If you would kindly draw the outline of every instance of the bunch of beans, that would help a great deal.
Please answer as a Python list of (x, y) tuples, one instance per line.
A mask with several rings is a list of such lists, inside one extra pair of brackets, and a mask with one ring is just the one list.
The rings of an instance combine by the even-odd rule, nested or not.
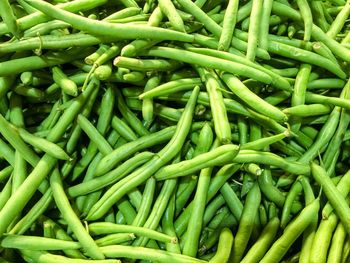
[(118, 1), (106, 0), (0, 0), (0, 263), (86, 263), (150, 262), (161, 263), (248, 263), (263, 262), (344, 263), (350, 261), (350, 128), (350, 83), (348, 79), (350, 57), (349, 0), (308, 1), (304, 0), (122, 0)]

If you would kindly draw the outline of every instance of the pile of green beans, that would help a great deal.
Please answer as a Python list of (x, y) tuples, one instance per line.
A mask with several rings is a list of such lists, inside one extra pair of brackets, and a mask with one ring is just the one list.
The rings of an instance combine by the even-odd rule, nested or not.
[(309, 1), (305, 0), (70, 0), (0, 0), (0, 263), (86, 263), (152, 262), (159, 263), (253, 263), (262, 262), (343, 263), (350, 262), (350, 62), (350, 0)]

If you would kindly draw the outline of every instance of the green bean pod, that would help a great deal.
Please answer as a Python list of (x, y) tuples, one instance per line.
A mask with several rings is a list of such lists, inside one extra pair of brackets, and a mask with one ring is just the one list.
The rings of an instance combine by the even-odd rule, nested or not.
[(254, 244), (248, 251), (244, 257), (241, 261), (243, 263), (258, 263), (267, 251), (273, 242), (277, 234), (277, 232), (279, 228), (280, 222), (278, 218), (277, 217), (273, 217), (268, 223), (263, 230), (260, 235), (258, 239)]
[(319, 203), (319, 199), (317, 199), (305, 207), (302, 211), (295, 219), (295, 220), (288, 225), (281, 237), (278, 238), (260, 261), (260, 262), (265, 263), (279, 262), (283, 257), (290, 247), (295, 241), (304, 231), (311, 221), (313, 215), (318, 212), (320, 204)]

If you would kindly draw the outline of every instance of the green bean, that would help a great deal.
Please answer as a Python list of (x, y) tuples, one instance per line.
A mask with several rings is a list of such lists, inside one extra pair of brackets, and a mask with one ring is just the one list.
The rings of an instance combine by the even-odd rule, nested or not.
[(177, 242), (177, 239), (173, 237), (164, 234), (144, 227), (140, 227), (127, 225), (121, 225), (105, 222), (96, 222), (98, 223), (93, 223), (89, 225), (89, 232), (93, 235), (109, 234), (116, 233), (133, 233), (136, 235), (142, 236), (146, 236), (159, 241), (166, 242)]
[(337, 160), (339, 155), (337, 150), (341, 146), (341, 142), (343, 139), (344, 134), (348, 127), (350, 122), (350, 117), (349, 112), (344, 109), (343, 109), (340, 117), (339, 124), (335, 133), (328, 146), (326, 151), (324, 155), (325, 165), (326, 168), (328, 173), (332, 172), (334, 170), (335, 160)]
[(222, 144), (226, 144), (231, 142), (231, 131), (228, 120), (226, 108), (223, 100), (223, 96), (220, 87), (220, 83), (215, 77), (212, 72), (205, 71), (198, 69), (201, 76), (205, 79), (206, 83), (206, 88), (209, 98), (213, 117), (215, 132), (219, 139)]
[(111, 234), (104, 237), (100, 238), (96, 240), (96, 244), (102, 247), (104, 246), (115, 245), (134, 240), (136, 237), (134, 234), (130, 233), (118, 233), (116, 234)]
[(0, 77), (0, 98), (3, 98), (8, 91), (12, 86), (15, 79), (13, 76), (9, 76), (5, 77)]
[(234, 239), (231, 231), (227, 228), (223, 228), (220, 233), (220, 234), (217, 251), (214, 257), (209, 260), (210, 263), (216, 263), (223, 262), (227, 262), (229, 258), (231, 250), (232, 245), (234, 241)]
[[(165, 181), (159, 194), (157, 199), (156, 199), (151, 212), (144, 225), (144, 227), (145, 227), (152, 230), (157, 228), (168, 203), (177, 184), (177, 180), (175, 179), (170, 179)], [(149, 240), (149, 238), (145, 236), (135, 240), (132, 245), (135, 246), (145, 246)], [(175, 244), (177, 241), (176, 239)]]
[(261, 13), (260, 11), (262, 7), (263, 1), (259, 0), (253, 0), (251, 13), (250, 17), (250, 21), (248, 35), (248, 44), (246, 57), (250, 60), (253, 61), (255, 60), (256, 50), (259, 40), (259, 26), (261, 18)]
[(71, 186), (68, 190), (69, 195), (73, 197), (83, 195), (102, 189), (102, 188), (111, 184), (122, 178), (132, 171), (137, 167), (142, 164), (148, 161), (154, 154), (149, 152), (145, 152), (137, 155), (129, 160), (126, 161), (115, 169), (104, 175), (99, 177), (97, 177), (74, 186)]
[(81, 58), (86, 56), (88, 50), (79, 49), (79, 54), (76, 49), (72, 49), (64, 53), (56, 52), (58, 53), (47, 54), (44, 56), (30, 56), (22, 58), (15, 59), (3, 62), (0, 62), (0, 76), (8, 76), (22, 72), (35, 70), (57, 65), (60, 64), (72, 61), (78, 58)]
[(30, 98), (34, 99), (32, 100), (42, 101), (44, 97), (44, 94), (42, 90), (32, 87), (21, 84), (20, 84), (13, 87), (13, 91), (20, 95)]
[(135, 7), (128, 7), (124, 9), (122, 9), (104, 18), (104, 20), (117, 19), (123, 18), (136, 15), (141, 13), (140, 12), (142, 11), (141, 8)]
[(15, 153), (12, 147), (8, 146), (1, 138), (0, 140), (0, 153), (3, 158), (12, 166), (14, 166), (15, 158)]
[(155, 173), (154, 177), (158, 180), (162, 180), (167, 179), (174, 178), (191, 174), (194, 172), (204, 168), (211, 167), (220, 164), (224, 164), (235, 158), (238, 152), (238, 146), (230, 144), (228, 145), (224, 145), (217, 148), (207, 153), (201, 154), (194, 158), (190, 160), (183, 161), (179, 163), (169, 165), (162, 168)]
[(149, 134), (149, 132), (142, 124), (142, 123), (135, 115), (127, 106), (120, 92), (118, 90), (116, 91), (117, 97), (118, 109), (129, 124), (134, 130), (138, 135), (143, 136)]
[[(183, 250), (183, 254), (195, 257), (198, 247), (200, 232), (202, 228), (202, 224), (204, 213), (206, 201), (207, 194), (211, 177), (212, 169), (209, 168), (201, 170), (198, 181), (197, 188), (193, 201), (193, 208), (194, 210), (190, 217), (188, 224), (186, 235), (187, 235)], [(206, 140), (212, 141), (213, 134), (211, 129), (209, 125), (205, 124), (200, 133), (200, 137)], [(196, 149), (200, 146), (200, 143)], [(196, 152), (194, 155), (196, 156)]]
[[(72, 129), (72, 131), (69, 138), (67, 142), (66, 150), (68, 154), (72, 153), (74, 150), (77, 144), (82, 132), (82, 130), (78, 124), (76, 123), (74, 123), (74, 125)], [(91, 113), (93, 106), (98, 94), (98, 88), (96, 88), (93, 92), (90, 98), (86, 103), (84, 106), (84, 108), (81, 112), (81, 114), (85, 116), (89, 116)]]
[(257, 183), (255, 183), (252, 189), (248, 192), (245, 205), (243, 208), (242, 216), (241, 216), (239, 224), (238, 231), (235, 238), (233, 246), (233, 254), (230, 259), (233, 262), (240, 262), (247, 247), (248, 242), (250, 238), (254, 225), (255, 218), (257, 214), (261, 199), (261, 195), (259, 187)]
[(196, 86), (202, 84), (202, 81), (198, 78), (186, 78), (184, 79), (176, 80), (165, 83), (158, 86), (150, 90), (145, 92), (140, 95), (139, 96), (140, 99), (148, 99), (159, 96), (169, 95), (169, 94), (184, 90), (192, 89)]
[(121, 119), (116, 116), (113, 116), (111, 124), (112, 128), (116, 130), (125, 140), (129, 142), (137, 140), (138, 137), (137, 136), (131, 128)]
[[(207, 203), (211, 200), (224, 184), (228, 178), (229, 178), (241, 167), (238, 165), (230, 164), (222, 167), (212, 178), (207, 197)], [(180, 235), (186, 230), (187, 223), (190, 215), (193, 204), (190, 203), (186, 208), (184, 211), (178, 218), (175, 222), (175, 229), (177, 234)]]
[[(135, 218), (136, 216), (136, 212), (135, 210), (129, 201), (124, 197), (123, 196), (116, 204), (118, 208), (118, 209), (123, 215), (127, 224), (131, 224)], [(87, 214), (92, 206), (98, 199), (97, 197), (92, 204), (87, 207), (86, 203), (87, 203), (87, 200), (84, 204), (84, 209), (85, 214)], [(100, 197), (100, 194), (97, 196)], [(87, 208), (85, 209), (86, 206)]]
[[(305, 102), (305, 94), (311, 71), (311, 66), (307, 64), (302, 64), (297, 75), (293, 93), (292, 94), (292, 99), (291, 104), (292, 106), (303, 105)], [(294, 120), (292, 117), (292, 123), (293, 121), (292, 127), (292, 131), (297, 131), (299, 130), (301, 125), (300, 122), (300, 118), (295, 118), (294, 116)]]
[(283, 78), (278, 74), (274, 73), (273, 71), (259, 65), (250, 61), (243, 57), (240, 57), (231, 53), (221, 52), (214, 50), (203, 48), (196, 48), (188, 47), (187, 50), (207, 55), (214, 56), (220, 58), (229, 60), (244, 64), (255, 68), (264, 72), (272, 77), (272, 84), (277, 87), (286, 90), (290, 90), (290, 85), (287, 80)]
[(135, 141), (126, 144), (114, 150), (103, 158), (97, 168), (96, 167), (95, 176), (99, 176), (108, 172), (115, 167), (117, 163), (126, 158), (132, 154), (143, 149), (168, 141), (174, 135), (176, 127), (172, 126), (163, 130), (142, 137)]
[(311, 203), (304, 208), (301, 213), (297, 216), (293, 222), (288, 225), (281, 237), (277, 239), (261, 260), (262, 263), (267, 262), (279, 262), (295, 241), (302, 233), (310, 223), (313, 215), (318, 212), (319, 208), (319, 199), (317, 199)]
[(255, 176), (253, 177), (260, 176), (262, 174), (262, 170), (264, 170), (259, 167), (259, 166), (253, 163), (248, 163), (250, 164), (245, 164), (243, 167), (245, 171), (249, 173), (249, 174)]
[(305, 96), (305, 101), (309, 103), (317, 103), (338, 106), (348, 110), (350, 109), (350, 105), (348, 101), (348, 100), (340, 98), (324, 96), (324, 95), (315, 94), (310, 92), (307, 92)]
[(348, 62), (350, 61), (350, 55), (349, 51), (345, 47), (341, 45), (337, 42), (325, 34), (320, 28), (315, 25), (313, 25), (313, 29), (312, 34), (315, 39), (323, 43), (337, 56)]
[(263, 150), (263, 149), (271, 144), (278, 142), (285, 138), (290, 136), (290, 135), (287, 129), (286, 131), (280, 134), (274, 135), (256, 140), (251, 142), (246, 143), (240, 147), (242, 148), (240, 149), (251, 150), (257, 150), (255, 151)]
[(88, 136), (93, 143), (95, 143), (101, 153), (105, 155), (113, 151), (112, 147), (107, 141), (98, 131), (91, 123), (88, 119), (81, 114), (79, 114), (77, 118), (77, 122), (78, 124), (84, 131)]
[[(274, 41), (269, 42), (268, 50), (269, 52), (283, 56), (288, 58), (292, 58), (302, 62), (307, 63), (321, 67), (326, 69), (344, 80), (344, 72), (340, 68), (340, 67), (330, 60), (325, 58), (321, 56), (305, 50)], [(320, 42), (323, 40), (319, 40)]]
[[(98, 6), (100, 6), (106, 3), (106, 1), (104, 0), (95, 1), (87, 0), (77, 0), (79, 1), (74, 1), (58, 5), (59, 8), (62, 8), (68, 11), (73, 12), (84, 11), (92, 9)], [(21, 18), (17, 20), (17, 22), (20, 29), (23, 30), (30, 28), (40, 23), (45, 22), (49, 20), (49, 17), (40, 12), (37, 12)], [(8, 29), (7, 25), (2, 23), (0, 26), (0, 36), (9, 32), (9, 27)]]
[(258, 239), (245, 255), (241, 262), (244, 263), (248, 263), (246, 262), (252, 263), (259, 262), (260, 258), (261, 259), (272, 244), (276, 236), (280, 223), (279, 219), (277, 217), (273, 217), (266, 226), (265, 226)]
[[(302, 248), (300, 254), (300, 262), (309, 262), (310, 254), (314, 238), (318, 225), (318, 214), (315, 214), (310, 224), (306, 229), (303, 234)], [(315, 198), (310, 184), (308, 178), (307, 178), (303, 176), (302, 177), (298, 177), (299, 182), (301, 183), (304, 191), (305, 197), (305, 204), (307, 205), (313, 202)]]
[(334, 133), (339, 121), (340, 109), (341, 108), (335, 107), (332, 111), (327, 120), (327, 121), (320, 131), (316, 139), (312, 145), (303, 155), (299, 160), (301, 162), (308, 162), (315, 158), (318, 154), (324, 150), (324, 145), (330, 140)]
[(0, 182), (2, 182), (10, 177), (11, 174), (13, 170), (13, 167), (10, 165), (4, 168), (0, 171)]
[(40, 11), (56, 19), (61, 20), (70, 24), (75, 28), (91, 33), (92, 35), (96, 35), (95, 34), (116, 39), (131, 39), (144, 38), (148, 39), (152, 35), (152, 39), (159, 40), (175, 40), (187, 42), (192, 42), (193, 38), (192, 36), (184, 33), (158, 28), (146, 26), (142, 26), (121, 24), (113, 24), (101, 21), (98, 21), (82, 17), (63, 10), (44, 2), (35, 0), (26, 1), (31, 5), (36, 8)]
[[(348, 186), (350, 184), (348, 184), (350, 173), (350, 172), (347, 172), (340, 180), (337, 185), (336, 187), (341, 194), (345, 197), (346, 197), (350, 190)], [(333, 208), (330, 203), (327, 203), (324, 207), (322, 211), (322, 218), (327, 219), (332, 212), (333, 210)]]
[(19, 134), (24, 141), (41, 150), (49, 154), (49, 155), (58, 159), (65, 160), (71, 160), (71, 157), (59, 146), (45, 139), (41, 138), (38, 137), (30, 133), (24, 129), (20, 128), (21, 129), (18, 129)]
[[(138, 185), (146, 180), (156, 171), (171, 159), (179, 150), (179, 148), (184, 144), (185, 136), (189, 131), (196, 100), (199, 92), (199, 88), (195, 88), (181, 118), (178, 123), (178, 127), (169, 143), (155, 156), (148, 162), (139, 169), (121, 180), (108, 190), (97, 203), (93, 206), (86, 219), (91, 220), (95, 217), (99, 217), (101, 213), (103, 214), (119, 199), (133, 187)], [(112, 189), (118, 189), (117, 193)], [(109, 202), (105, 202), (104, 200), (109, 200)], [(157, 157), (161, 155), (161, 158)]]
[(303, 20), (304, 24), (304, 40), (306, 41), (310, 41), (312, 29), (313, 20), (312, 13), (307, 1), (303, 0), (298, 0), (297, 3), (298, 6), (300, 11), (300, 14)]
[(135, 259), (142, 259), (154, 261), (159, 261), (163, 262), (170, 261), (174, 263), (203, 263), (207, 261), (205, 261), (179, 254), (158, 250), (149, 248), (137, 247), (132, 247), (117, 245), (112, 246), (107, 246), (100, 248), (107, 257), (125, 257)]
[[(71, 241), (73, 241), (72, 237), (69, 236), (66, 231), (55, 222), (52, 220), (43, 216), (40, 219), (40, 220), (44, 220), (43, 225), (47, 225), (50, 227), (52, 234), (53, 237), (55, 237), (60, 240)], [(82, 259), (86, 257), (78, 250), (63, 250), (63, 253), (70, 257), (75, 258), (77, 258)]]
[(234, 76), (230, 74), (225, 73), (221, 77), (230, 89), (233, 92), (243, 100), (251, 107), (255, 109), (259, 112), (269, 117), (279, 121), (285, 121), (288, 119), (285, 114), (275, 107), (267, 103), (248, 89), (239, 79)]
[(112, 74), (112, 64), (111, 62), (107, 62), (106, 64), (99, 66), (95, 69), (94, 74), (95, 77), (100, 80), (105, 80), (109, 79)]
[(122, 76), (123, 79), (127, 82), (138, 82), (144, 79), (145, 75), (143, 72), (136, 71), (132, 71), (132, 72), (127, 73)]
[(241, 217), (243, 209), (243, 206), (241, 202), (234, 191), (233, 190), (228, 183), (226, 183), (221, 187), (220, 192), (224, 199), (231, 212), (238, 221)]
[(53, 78), (56, 84), (58, 84), (66, 94), (76, 97), (78, 94), (78, 89), (76, 83), (68, 78), (60, 68), (56, 66), (52, 68)]
[(5, 0), (0, 2), (0, 16), (1, 16), (3, 21), (13, 36), (14, 36), (19, 39), (21, 35), (21, 33), (19, 29), (18, 23), (12, 9), (8, 0)]
[(314, 237), (311, 249), (310, 254), (309, 262), (326, 262), (327, 258), (327, 253), (329, 246), (331, 242), (332, 235), (336, 227), (338, 222), (338, 217), (333, 212), (332, 215), (326, 220), (322, 220), (318, 227)]
[(196, 175), (189, 175), (182, 178), (181, 179), (179, 183), (180, 186), (178, 188), (176, 193), (175, 212), (175, 216), (179, 215), (183, 209), (186, 205), (196, 187), (197, 182), (198, 180), (198, 176)]
[[(154, 106), (153, 101), (152, 99), (143, 99), (142, 104), (142, 115), (144, 120), (150, 123), (152, 121), (153, 117)], [(147, 84), (145, 85), (144, 92), (145, 93), (159, 86), (161, 79), (159, 75), (155, 75), (147, 81)]]
[(0, 193), (0, 209), (4, 209), (3, 208), (6, 204), (11, 196), (12, 188), (12, 178), (10, 177), (7, 181), (5, 185)]
[(74, 249), (78, 249), (82, 247), (78, 242), (70, 241), (57, 240), (52, 238), (39, 237), (35, 236), (13, 235), (6, 235), (1, 241), (1, 246), (7, 248), (25, 249), (32, 250), (57, 250)]
[(316, 116), (321, 115), (325, 115), (331, 112), (331, 107), (327, 105), (321, 104), (311, 104), (307, 105), (300, 105), (284, 109), (283, 112), (289, 116), (290, 115), (301, 117)]
[(349, 248), (350, 242), (348, 238), (346, 238), (343, 249), (342, 256), (342, 261), (340, 262), (345, 263), (349, 256), (350, 249)]
[(337, 64), (338, 62), (336, 58), (327, 46), (321, 42), (315, 42), (312, 46), (313, 50), (320, 55), (326, 58), (327, 58)]
[(156, 180), (152, 177), (147, 180), (147, 181), (145, 186), (141, 203), (140, 208), (140, 209), (137, 214), (137, 215), (132, 223), (132, 225), (137, 226), (143, 226), (149, 214), (151, 206), (153, 201), (156, 183)]
[[(38, 35), (43, 36), (47, 35), (54, 30), (61, 29), (65, 29), (71, 26), (67, 23), (61, 21), (55, 20), (54, 20), (52, 21), (46, 22), (38, 24), (26, 30), (23, 35), (24, 35), (25, 38), (33, 37), (37, 37)], [(27, 4), (28, 6), (32, 8), (31, 6)], [(35, 12), (37, 11), (35, 8)]]
[(31, 72), (23, 72), (22, 74), (21, 72), (20, 78), (23, 84), (27, 85), (31, 85), (33, 81), (33, 73)]
[(39, 162), (39, 158), (33, 150), (26, 145), (20, 136), (19, 137), (18, 131), (15, 126), (14, 126), (10, 123), (1, 115), (0, 116), (0, 131), (2, 135), (6, 138), (15, 149), (19, 151), (25, 160), (33, 166), (34, 166)]
[(226, 71), (231, 73), (248, 77), (261, 81), (267, 84), (271, 83), (272, 80), (271, 77), (264, 73), (248, 66), (231, 61), (226, 60), (218, 58), (208, 56), (184, 50), (177, 49), (164, 47), (156, 47), (144, 52), (146, 56), (157, 56), (161, 57), (168, 58), (205, 67)]
[[(68, 78), (72, 80), (78, 85), (82, 85), (86, 79), (87, 73), (79, 73), (74, 75), (73, 75)], [(59, 87), (55, 82), (54, 84), (50, 85), (45, 91), (45, 96), (51, 95), (57, 91), (58, 91)]]
[(313, 89), (321, 89), (328, 88), (326, 89), (339, 88), (343, 88), (345, 83), (344, 80), (338, 79), (318, 79), (316, 80), (310, 81), (307, 88), (310, 90)]
[(100, 44), (99, 48), (93, 53), (88, 56), (84, 59), (84, 62), (89, 65), (93, 65), (98, 58), (104, 53), (108, 50), (109, 46), (104, 44)]
[(324, 169), (316, 164), (312, 163), (311, 165), (312, 175), (315, 180), (322, 188), (328, 200), (334, 209), (339, 218), (344, 225), (347, 232), (350, 232), (349, 221), (348, 215), (350, 212), (349, 208), (345, 199), (339, 191), (334, 185), (330, 178), (327, 175)]
[(15, 163), (12, 176), (12, 192), (14, 193), (27, 177), (27, 167), (26, 162), (22, 156), (17, 150), (15, 153)]
[(281, 218), (281, 227), (284, 228), (285, 228), (290, 220), (290, 211), (293, 203), (297, 196), (302, 190), (302, 186), (300, 182), (298, 181), (296, 181), (292, 186), (289, 191), (286, 197), (286, 199), (283, 208)]
[[(121, 55), (127, 57), (132, 57), (136, 56), (137, 52), (153, 46), (157, 44), (159, 41), (146, 40), (136, 39), (127, 45), (123, 47), (121, 51)], [(156, 27), (157, 25), (158, 27), (163, 18), (163, 14), (158, 5), (153, 11), (147, 23), (147, 25)]]
[(341, 262), (342, 253), (343, 247), (345, 241), (346, 235), (347, 234), (343, 225), (344, 224), (338, 223), (338, 225), (334, 233), (334, 235), (332, 238), (331, 246), (329, 252), (328, 251), (327, 261), (330, 262)]
[[(40, 160), (26, 179), (8, 201), (0, 212), (0, 218), (2, 223), (0, 226), (0, 236), (2, 236), (6, 229), (17, 215), (24, 207), (33, 195), (41, 183), (53, 168), (57, 160), (46, 154)], [(77, 97), (73, 104), (67, 109), (55, 126), (48, 135), (47, 139), (53, 142), (58, 141), (67, 128), (83, 106), (85, 102), (96, 88), (96, 81), (91, 81), (90, 84), (84, 93)]]
[(23, 257), (33, 262), (42, 263), (48, 262), (57, 263), (61, 262), (68, 263), (117, 263), (121, 263), (121, 261), (116, 259), (95, 260), (87, 259), (75, 259), (69, 258), (59, 255), (51, 254), (46, 252), (40, 251), (26, 250), (22, 250), (20, 251)]
[(228, 2), (228, 3), (223, 22), (222, 30), (221, 35), (219, 41), (218, 50), (227, 51), (228, 51), (229, 48), (232, 41), (233, 32), (235, 28), (239, 3), (240, 2), (236, 0), (232, 0)]
[(178, 62), (165, 60), (151, 59), (144, 60), (138, 59), (133, 58), (123, 57), (120, 56), (115, 59), (113, 63), (116, 66), (126, 68), (133, 70), (144, 71), (150, 71), (154, 70), (161, 71), (165, 71), (174, 70), (180, 67), (182, 64)]
[(63, 216), (70, 226), (80, 243), (85, 249), (90, 256), (95, 259), (104, 259), (104, 256), (94, 241), (84, 227), (74, 212), (70, 205), (67, 197), (64, 192), (61, 178), (59, 173), (56, 169), (52, 174), (50, 179), (50, 183), (56, 204), (61, 212)]
[(170, 22), (170, 23), (174, 29), (181, 32), (185, 32), (184, 24), (182, 19), (181, 17), (175, 8), (175, 7), (171, 1), (165, 0), (161, 0), (158, 4), (160, 9), (165, 16), (167, 16)]
[(268, 42), (267, 44), (268, 39), (269, 27), (269, 22), (271, 18), (270, 18), (273, 2), (274, 1), (269, 0), (267, 1), (263, 1), (261, 18), (260, 22), (259, 37), (259, 41), (258, 46), (263, 49), (266, 50), (267, 50)]
[[(168, 205), (165, 211), (164, 212), (161, 224), (163, 232), (168, 235), (170, 235), (176, 237), (176, 234), (174, 226), (175, 206), (175, 191), (170, 198)], [(181, 250), (179, 244), (177, 243), (165, 243), (166, 247), (165, 247), (167, 251), (176, 253), (181, 254)]]

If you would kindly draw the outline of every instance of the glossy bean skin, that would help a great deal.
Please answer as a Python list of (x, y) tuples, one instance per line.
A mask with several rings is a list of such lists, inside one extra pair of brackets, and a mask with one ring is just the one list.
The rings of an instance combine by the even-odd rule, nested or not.
[(2, 247), (9, 248), (25, 249), (32, 250), (55, 250), (74, 249), (78, 249), (82, 247), (79, 243), (71, 241), (64, 241), (53, 239), (48, 238), (31, 236), (11, 235), (7, 235), (1, 242)]
[(285, 230), (281, 237), (275, 241), (271, 248), (267, 252), (261, 260), (260, 262), (279, 262), (282, 258), (289, 248), (294, 242), (302, 233), (309, 224), (311, 220), (313, 214), (318, 212), (319, 208), (319, 200), (317, 199), (304, 208), (300, 214), (296, 218)]
[(54, 199), (63, 216), (71, 227), (74, 233), (77, 237), (79, 241), (92, 258), (97, 259), (103, 259), (105, 258), (98, 247), (95, 242), (86, 230), (70, 205), (67, 196), (65, 195), (62, 183), (59, 172), (56, 169), (52, 174), (50, 179), (50, 183)]
[(170, 260), (175, 263), (203, 263), (207, 261), (205, 261), (194, 258), (165, 251), (158, 250), (149, 248), (137, 247), (130, 247), (118, 245), (112, 246), (106, 246), (101, 248), (104, 254), (108, 257), (126, 257), (134, 259), (143, 259), (155, 261), (153, 260), (159, 260), (165, 262)]
[(58, 255), (52, 254), (46, 252), (40, 251), (25, 250), (21, 250), (21, 253), (23, 257), (28, 259), (40, 263), (48, 262), (57, 263), (61, 262), (64, 263), (87, 263), (91, 262), (102, 263), (118, 263), (122, 262), (120, 260), (112, 259), (99, 260), (81, 259), (74, 259)]
[(334, 209), (339, 218), (344, 225), (347, 232), (350, 232), (350, 227), (349, 216), (350, 212), (349, 208), (345, 199), (327, 175), (323, 168), (316, 164), (312, 163), (311, 166), (312, 174), (315, 180), (318, 184), (322, 185), (323, 190), (327, 197), (327, 198)]
[[(231, 90), (232, 91), (249, 105), (252, 107), (255, 105), (254, 109), (265, 115), (278, 121), (285, 121), (288, 119), (286, 115), (278, 109), (262, 100), (251, 92), (249, 90), (240, 80), (232, 75), (228, 74), (223, 74), (221, 77)], [(259, 108), (255, 106), (259, 104)]]
[(162, 168), (154, 175), (157, 180), (162, 180), (176, 177), (180, 176), (184, 176), (192, 173), (203, 168), (214, 166), (218, 163), (224, 164), (230, 161), (237, 155), (238, 151), (238, 146), (230, 144), (228, 145), (224, 145), (217, 148), (207, 153), (202, 154), (189, 160), (183, 161), (179, 163), (166, 166)]
[(274, 240), (276, 235), (279, 228), (280, 220), (276, 217), (275, 217), (270, 220), (261, 233), (258, 239), (255, 243), (248, 251), (244, 257), (241, 262), (245, 262), (243, 263), (249, 262), (254, 263), (259, 261), (264, 255), (271, 245)]
[[(0, 212), (0, 218), (2, 223), (0, 227), (0, 236), (2, 236), (8, 226), (15, 217), (23, 208), (32, 196), (37, 188), (53, 168), (57, 161), (57, 160), (46, 154), (42, 158), (26, 179), (12, 196)], [(92, 81), (85, 92), (80, 95), (61, 117), (55, 126), (55, 128), (51, 131), (47, 137), (47, 139), (53, 142), (58, 141), (72, 121), (78, 114), (82, 107), (93, 91), (98, 86), (96, 82)]]
[(113, 24), (101, 21), (92, 20), (87, 18), (81, 17), (57, 8), (49, 4), (43, 2), (37, 1), (28, 1), (30, 5), (47, 14), (55, 18), (69, 23), (74, 27), (81, 30), (88, 32), (94, 35), (96, 34), (100, 35), (103, 31), (105, 36), (111, 37), (116, 34), (118, 35), (118, 39), (120, 39), (120, 35), (122, 35), (124, 39), (148, 38), (151, 34), (153, 39), (161, 40), (168, 39), (178, 40), (186, 42), (191, 42), (193, 37), (184, 33), (176, 32), (164, 29), (151, 27), (147, 26), (146, 27), (142, 27), (135, 25), (123, 25)]
[(232, 254), (230, 258), (233, 262), (240, 262), (243, 256), (243, 254), (247, 246), (249, 239), (254, 227), (255, 218), (257, 214), (261, 199), (261, 195), (259, 187), (257, 183), (255, 183), (252, 189), (247, 194), (245, 206), (243, 207), (242, 216), (241, 216), (237, 234), (234, 241)]
[(173, 237), (164, 234), (156, 231), (155, 230), (151, 230), (145, 227), (141, 227), (115, 224), (106, 222), (96, 222), (98, 223), (93, 223), (89, 225), (89, 230), (93, 236), (94, 235), (108, 234), (117, 233), (133, 233), (136, 235), (145, 236), (164, 242), (172, 242), (176, 243), (177, 239)]
[(232, 243), (233, 245), (234, 239), (232, 233), (228, 228), (223, 228), (220, 233), (219, 241), (218, 245), (217, 252), (213, 258), (208, 262), (213, 263), (226, 262), (229, 260), (229, 256), (231, 251)]
[(146, 55), (163, 57), (177, 60), (188, 63), (190, 62), (199, 66), (207, 67), (222, 70), (233, 73), (239, 75), (253, 77), (251, 78), (256, 79), (268, 84), (273, 80), (266, 74), (253, 68), (231, 61), (224, 60), (195, 53), (184, 50), (175, 49), (171, 48), (160, 47), (156, 47), (144, 52)]
[[(179, 145), (182, 145), (186, 136), (189, 131), (190, 127), (190, 123), (196, 102), (199, 90), (198, 88), (195, 88), (191, 97), (187, 105), (187, 112), (185, 109), (185, 114), (183, 114), (179, 122), (178, 127), (173, 137), (167, 145), (158, 153), (162, 158), (162, 159), (157, 156), (154, 157), (140, 168), (133, 173), (121, 180), (116, 184), (108, 191), (102, 197), (92, 208), (89, 213), (87, 217), (90, 220), (103, 214), (112, 206), (114, 202), (121, 198), (124, 194), (129, 191), (132, 186), (136, 185), (136, 186), (148, 179), (151, 175), (168, 161), (175, 154), (179, 151)], [(116, 193), (113, 193), (113, 188), (120, 188)], [(113, 203), (105, 202), (105, 198), (107, 200), (114, 200)], [(129, 183), (124, 184), (125, 180)], [(101, 207), (100, 204), (104, 204)], [(162, 156), (165, 155), (166, 157)]]

